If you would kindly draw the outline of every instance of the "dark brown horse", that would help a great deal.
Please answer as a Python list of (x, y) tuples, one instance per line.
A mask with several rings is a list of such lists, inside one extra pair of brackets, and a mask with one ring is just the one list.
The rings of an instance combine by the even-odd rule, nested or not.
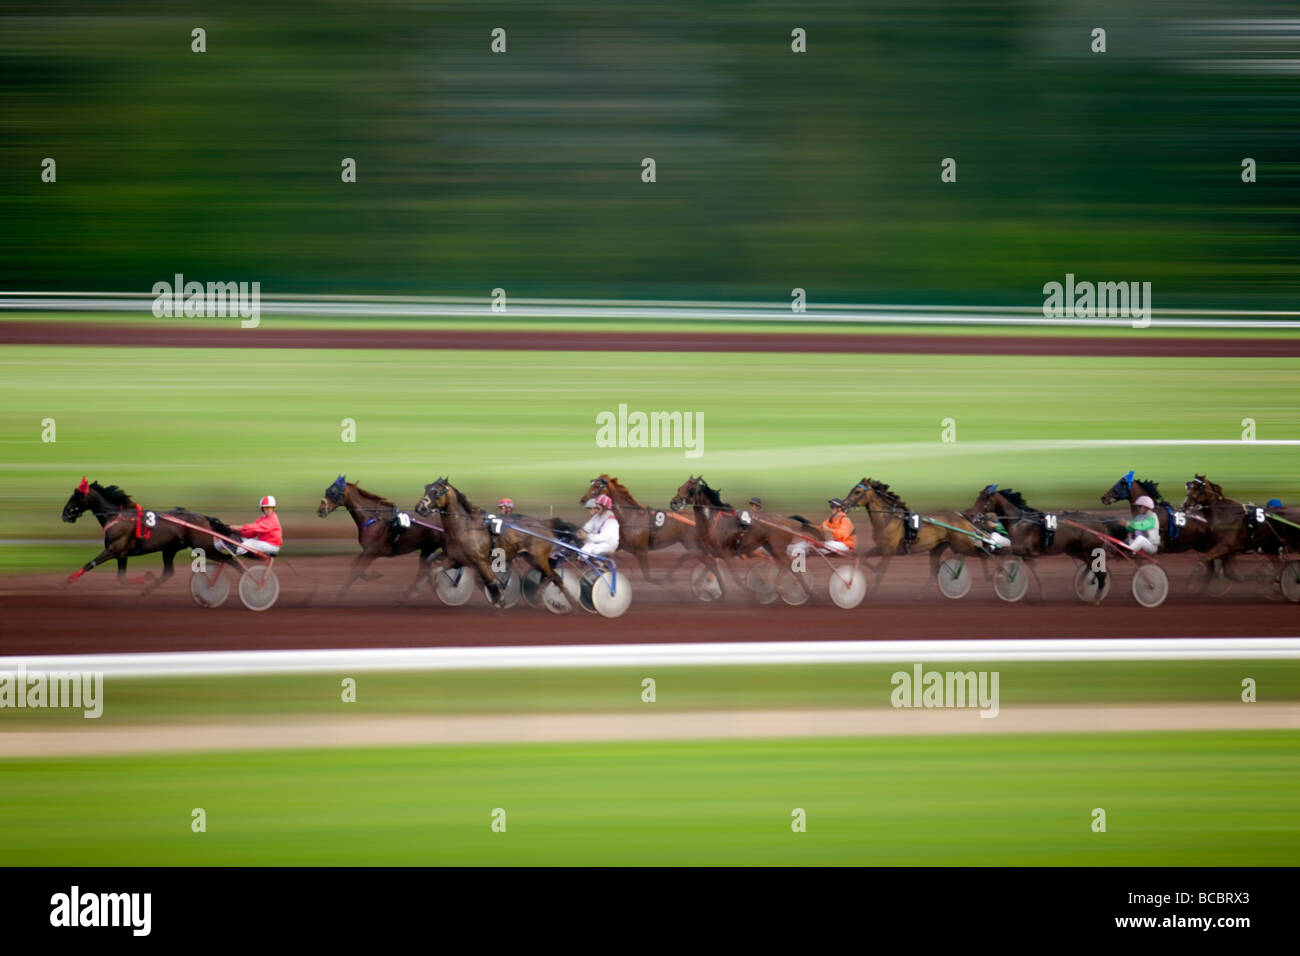
[(1227, 497), (1221, 487), (1198, 473), (1194, 479), (1186, 483), (1187, 494), (1183, 505), (1184, 509), (1197, 509), (1206, 519), (1210, 544), (1202, 558), (1208, 569), (1216, 558), (1225, 558), (1225, 573), (1234, 578), (1226, 561), (1229, 556), (1256, 552), (1268, 557), (1280, 574), (1284, 562), (1283, 555), (1286, 550), (1295, 550), (1300, 538), (1292, 538), (1298, 532), (1286, 525), (1270, 521), (1265, 508), (1239, 502)]
[(998, 489), (997, 485), (989, 485), (980, 491), (967, 515), (992, 513), (1003, 521), (1014, 554), (1024, 558), (1042, 596), (1042, 583), (1034, 569), (1033, 558), (1051, 555), (1066, 555), (1086, 565), (1090, 564), (1093, 550), (1105, 546), (1101, 534), (1123, 539), (1125, 526), (1119, 521), (1101, 519), (1085, 512), (1069, 511), (1049, 514), (1030, 507), (1020, 493), (1012, 489)]
[[(861, 507), (866, 509), (872, 529), (874, 548), (868, 553), (881, 558), (875, 571), (877, 592), (893, 556), (908, 553), (929, 553), (932, 576), (937, 577), (945, 550), (950, 549), (960, 555), (987, 558), (989, 554), (980, 544), (977, 536), (986, 529), (967, 516), (954, 511), (939, 511), (912, 519), (914, 514), (905, 502), (883, 482), (864, 476), (843, 499), (847, 509)], [(908, 528), (909, 520), (916, 520), (918, 525), (909, 541)], [(985, 578), (991, 575), (985, 566)]]
[(694, 522), (673, 510), (664, 511), (641, 505), (618, 479), (607, 474), (602, 474), (590, 481), (587, 491), (580, 500), (581, 504), (604, 493), (611, 498), (613, 511), (619, 524), (620, 542), (619, 550), (634, 554), (645, 578), (650, 581), (649, 552), (680, 544), (689, 552), (682, 556), (669, 572), (665, 580), (682, 564), (694, 557), (689, 553), (698, 549)]
[[(229, 557), (215, 547), (215, 539), (210, 535), (167, 521), (158, 510), (142, 508), (123, 490), (114, 485), (102, 486), (97, 482), (87, 482), (85, 476), (74, 490), (62, 510), (62, 520), (71, 524), (87, 511), (91, 512), (104, 530), (104, 550), (67, 578), (69, 584), (110, 558), (117, 561), (119, 583), (128, 583), (125, 573), (128, 557), (160, 552), (163, 559), (163, 574), (144, 591), (149, 594), (174, 574), (174, 558), (183, 549), (203, 549), (206, 558), (218, 561), (228, 561)], [(177, 507), (166, 513), (201, 527), (210, 529), (238, 540), (241, 536), (218, 519)]]
[(1107, 505), (1123, 500), (1129, 501), (1131, 517), (1138, 513), (1133, 501), (1143, 495), (1149, 496), (1156, 505), (1154, 510), (1159, 524), (1160, 550), (1166, 552), (1206, 551), (1211, 545), (1208, 523), (1203, 516), (1187, 510), (1176, 508), (1161, 495), (1157, 482), (1147, 479), (1134, 479), (1134, 472), (1130, 471), (1120, 478), (1101, 498), (1102, 504)]
[(324, 492), (317, 515), (324, 518), (339, 507), (345, 508), (354, 521), (362, 551), (353, 562), (347, 579), (340, 592), (341, 597), (376, 559), (418, 552), (419, 561), (415, 577), (405, 593), (408, 597), (416, 591), (429, 572), (429, 559), (445, 546), (445, 536), (440, 528), (423, 521), (413, 520), (392, 501), (367, 491), (340, 475)]

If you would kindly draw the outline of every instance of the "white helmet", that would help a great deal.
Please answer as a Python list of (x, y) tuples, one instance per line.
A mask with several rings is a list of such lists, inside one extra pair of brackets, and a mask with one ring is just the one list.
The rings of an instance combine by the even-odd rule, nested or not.
[(259, 508), (273, 507), (277, 506), (275, 497), (271, 495), (267, 495), (262, 498), (259, 504)]
[(1153, 501), (1149, 496), (1143, 495), (1137, 498), (1134, 503), (1138, 507), (1144, 507), (1150, 509), (1154, 509), (1155, 506)]

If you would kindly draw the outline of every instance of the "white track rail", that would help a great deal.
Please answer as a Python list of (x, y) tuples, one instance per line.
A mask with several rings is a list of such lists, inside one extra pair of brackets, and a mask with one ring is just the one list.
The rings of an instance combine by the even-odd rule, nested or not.
[(1300, 659), (1300, 637), (1269, 638), (1235, 637), (1156, 639), (1149, 638), (907, 641), (860, 641), (538, 646), (467, 648), (281, 650), (81, 655), (53, 655), (0, 658), (0, 671), (91, 671), (115, 677), (163, 677), (276, 674), (561, 668), (594, 668), (809, 664), (1036, 661), (1233, 660)]

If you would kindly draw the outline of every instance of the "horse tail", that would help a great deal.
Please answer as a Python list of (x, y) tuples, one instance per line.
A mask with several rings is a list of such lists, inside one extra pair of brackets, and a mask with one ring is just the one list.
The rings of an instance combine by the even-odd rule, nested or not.
[(217, 518), (205, 515), (203, 516), (213, 530), (218, 533), (238, 540), (242, 537), (233, 529)]
[(577, 532), (581, 529), (575, 524), (558, 517), (553, 517), (548, 521), (548, 525), (558, 539), (568, 543), (577, 544)]

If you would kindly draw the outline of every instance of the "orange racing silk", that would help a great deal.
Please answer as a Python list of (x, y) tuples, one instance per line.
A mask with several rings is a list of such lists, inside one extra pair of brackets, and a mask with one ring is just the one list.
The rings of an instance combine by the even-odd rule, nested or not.
[(856, 550), (856, 539), (854, 526), (846, 514), (840, 513), (831, 517), (822, 523), (821, 527), (831, 532), (833, 539), (843, 544), (851, 550)]

